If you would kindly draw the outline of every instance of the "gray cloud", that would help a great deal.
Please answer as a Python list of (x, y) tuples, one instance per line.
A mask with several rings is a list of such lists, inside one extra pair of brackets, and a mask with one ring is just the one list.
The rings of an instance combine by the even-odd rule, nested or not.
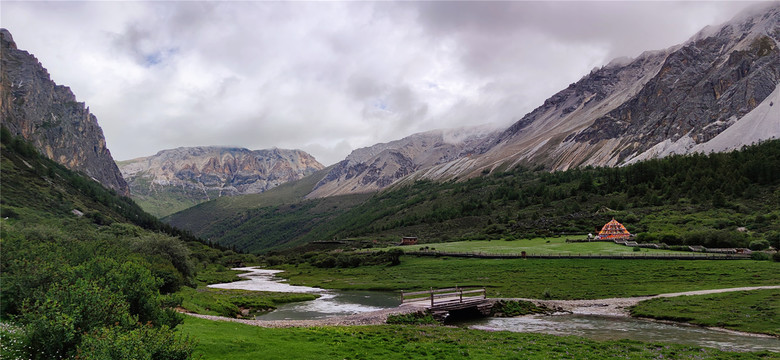
[(260, 2), (4, 2), (0, 20), (12, 33), (20, 47), (36, 55), (57, 82), (70, 86), (98, 117), (111, 150), (117, 160), (149, 155), (166, 148), (203, 145), (233, 145), (256, 149), (274, 147), (303, 148), (327, 165), (343, 159), (352, 149), (397, 139), (421, 131), (487, 123), (504, 127), (539, 105), (546, 98), (617, 56), (635, 56), (643, 51), (664, 48), (686, 40), (705, 25), (724, 22), (749, 4), (741, 2)]

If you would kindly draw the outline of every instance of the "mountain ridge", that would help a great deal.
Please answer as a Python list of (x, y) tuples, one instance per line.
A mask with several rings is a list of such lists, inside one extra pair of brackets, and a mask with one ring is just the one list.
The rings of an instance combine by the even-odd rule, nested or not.
[[(392, 164), (393, 158), (388, 156), (375, 166), (376, 159), (358, 162), (348, 156), (333, 172), (343, 171), (339, 176), (327, 176), (317, 187), (329, 192), (315, 190), (309, 197), (382, 189), (393, 184), (404, 184), (419, 180), (445, 181), (479, 176), (497, 169), (512, 168), (522, 164), (543, 165), (552, 171), (584, 166), (619, 166), (645, 159), (679, 153), (733, 149), (763, 140), (780, 137), (780, 120), (780, 113), (770, 97), (780, 83), (780, 2), (749, 9), (721, 25), (705, 27), (683, 43), (660, 50), (649, 50), (634, 58), (616, 58), (550, 97), (544, 103), (498, 134), (493, 134), (470, 146), (473, 151), (454, 151), (458, 155), (444, 161), (423, 164), (410, 155), (395, 157), (398, 164)], [(725, 131), (760, 106), (765, 109), (763, 116), (752, 116), (750, 128), (755, 129), (752, 137), (737, 136)], [(374, 178), (375, 183), (355, 184), (356, 180), (347, 181), (373, 167), (375, 172), (389, 168), (405, 169), (406, 173)], [(718, 136), (718, 146), (705, 144)]]
[(2, 59), (0, 89), (0, 117), (4, 126), (15, 135), (20, 135), (35, 146), (42, 154), (72, 170), (83, 172), (105, 186), (116, 191), (122, 195), (129, 195), (129, 188), (115, 163), (108, 148), (101, 128), (96, 118), (82, 102), (78, 102), (74, 94), (67, 86), (57, 85), (43, 66), (34, 56), (26, 51), (18, 49), (8, 29), (0, 29), (0, 54)]
[(148, 211), (158, 216), (164, 216), (190, 206), (218, 197), (260, 193), (290, 181), (297, 180), (325, 168), (313, 156), (301, 150), (271, 149), (253, 150), (237, 147), (215, 146), (200, 146), (161, 150), (154, 155), (119, 162), (121, 173), (130, 185), (131, 195)]

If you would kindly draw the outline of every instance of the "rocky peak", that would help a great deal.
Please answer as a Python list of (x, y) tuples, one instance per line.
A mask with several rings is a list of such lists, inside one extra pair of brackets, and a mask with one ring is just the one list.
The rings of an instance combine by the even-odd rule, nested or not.
[(82, 172), (109, 188), (113, 189), (123, 195), (129, 195), (129, 188), (120, 173), (106, 145), (102, 130), (98, 124), (97, 119), (82, 102), (78, 102), (75, 96), (68, 87), (57, 85), (51, 79), (47, 71), (34, 56), (23, 50), (19, 50), (9, 31), (5, 29), (0, 29), (0, 56), (2, 63), (0, 85), (0, 115), (2, 122), (13, 134), (22, 136), (29, 141), (44, 155), (73, 170)]
[[(120, 162), (120, 170), (130, 186), (132, 196), (144, 208), (150, 201), (163, 200), (184, 199), (187, 205), (191, 205), (220, 196), (260, 193), (287, 182), (297, 180), (324, 168), (314, 157), (304, 151), (279, 149), (251, 150), (244, 148), (206, 146), (202, 147), (183, 147), (160, 151), (155, 155)], [(148, 208), (154, 215), (168, 215)]]
[(308, 197), (321, 197), (344, 194), (369, 192), (382, 189), (419, 170), (481, 152), (481, 147), (499, 134), (490, 127), (467, 127), (458, 129), (438, 130), (415, 134), (402, 139), (355, 150), (344, 160), (337, 164), (315, 187)]

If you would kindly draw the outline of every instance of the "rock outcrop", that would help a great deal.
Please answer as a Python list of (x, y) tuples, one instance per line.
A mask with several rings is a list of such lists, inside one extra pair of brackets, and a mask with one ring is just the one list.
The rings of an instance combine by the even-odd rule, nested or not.
[(9, 31), (0, 28), (0, 52), (2, 64), (0, 68), (0, 116), (3, 126), (7, 127), (13, 135), (20, 135), (30, 142), (43, 154), (72, 170), (82, 172), (109, 188), (113, 189), (123, 195), (129, 195), (129, 189), (106, 146), (105, 138), (96, 118), (82, 102), (78, 102), (75, 96), (68, 87), (55, 84), (51, 79), (47, 71), (35, 57), (27, 52), (18, 49)]
[(172, 202), (177, 198), (190, 206), (216, 197), (260, 193), (287, 182), (297, 180), (324, 168), (314, 157), (304, 151), (279, 149), (259, 150), (250, 150), (242, 148), (218, 147), (182, 147), (177, 149), (163, 150), (152, 156), (119, 162), (120, 170), (130, 186), (132, 196), (146, 210), (158, 216), (167, 215), (171, 211), (165, 211), (145, 206), (155, 199)]

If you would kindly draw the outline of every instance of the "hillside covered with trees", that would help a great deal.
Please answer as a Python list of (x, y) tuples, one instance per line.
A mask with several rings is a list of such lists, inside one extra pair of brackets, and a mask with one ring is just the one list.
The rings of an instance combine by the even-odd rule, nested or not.
[(42, 359), (66, 358), (95, 359), (120, 358), (156, 359), (190, 359), (194, 343), (172, 330), (184, 319), (172, 309), (180, 300), (171, 294), (184, 286), (193, 284), (195, 273), (218, 260), (241, 263), (241, 255), (207, 246), (188, 233), (174, 229), (144, 212), (128, 198), (119, 196), (113, 191), (38, 154), (33, 146), (2, 128), (1, 139), (2, 202), (0, 272), (0, 306), (2, 357)]
[(669, 245), (696, 244), (714, 247), (749, 246), (752, 241), (779, 243), (780, 229), (780, 141), (774, 140), (751, 146), (730, 153), (697, 154), (650, 160), (619, 168), (584, 168), (550, 172), (539, 166), (529, 166), (494, 172), (472, 179), (442, 183), (422, 181), (369, 195), (306, 200), (292, 197), (285, 201), (264, 202), (261, 194), (254, 199), (253, 204), (236, 199), (225, 199), (200, 205), (220, 214), (215, 222), (205, 217), (198, 207), (175, 214), (167, 219), (171, 224), (187, 228), (186, 223), (200, 224), (192, 231), (224, 246), (255, 252), (290, 248), (316, 241), (339, 239), (359, 239), (392, 242), (405, 235), (418, 236), (425, 242), (477, 239), (520, 239), (534, 236), (566, 233), (581, 234), (592, 232), (615, 216), (643, 241), (659, 241)]

